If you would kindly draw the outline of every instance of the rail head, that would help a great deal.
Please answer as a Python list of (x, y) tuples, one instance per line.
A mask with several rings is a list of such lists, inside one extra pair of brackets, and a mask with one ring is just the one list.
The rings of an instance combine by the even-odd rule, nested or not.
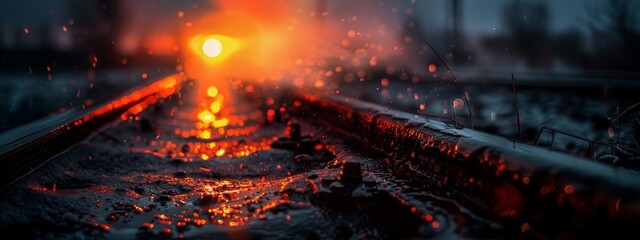
[[(390, 109), (379, 105), (343, 96), (331, 95), (315, 96), (304, 92), (296, 97), (307, 107), (314, 111), (315, 116), (330, 118), (323, 121), (328, 123), (341, 122), (341, 118), (348, 117), (353, 124), (333, 127), (356, 126), (342, 131), (356, 135), (368, 142), (372, 150), (381, 154), (387, 155), (392, 162), (391, 167), (400, 166), (398, 170), (410, 176), (427, 176), (429, 181), (436, 181), (471, 195), (477, 195), (481, 199), (495, 199), (501, 197), (491, 195), (508, 189), (509, 195), (526, 196), (528, 206), (537, 207), (536, 202), (542, 199), (556, 198), (559, 202), (568, 197), (579, 198), (580, 202), (589, 204), (576, 204), (573, 211), (585, 213), (597, 208), (606, 213), (611, 206), (630, 210), (616, 213), (622, 215), (636, 217), (640, 215), (640, 175), (628, 169), (616, 168), (565, 153), (552, 151), (538, 146), (516, 142), (508, 139), (471, 129), (453, 126), (432, 118), (418, 117), (414, 114)], [(552, 216), (554, 211), (548, 210)], [(504, 207), (496, 205), (497, 209)]]
[(163, 98), (168, 97), (179, 90), (184, 79), (182, 74), (176, 73), (133, 89), (112, 100), (85, 109), (77, 108), (32, 122), (17, 128), (8, 131), (0, 135), (0, 185), (0, 190), (32, 172), (53, 157), (63, 152), (75, 144), (85, 139), (106, 124), (115, 120), (124, 114), (129, 113), (135, 114), (141, 109)]

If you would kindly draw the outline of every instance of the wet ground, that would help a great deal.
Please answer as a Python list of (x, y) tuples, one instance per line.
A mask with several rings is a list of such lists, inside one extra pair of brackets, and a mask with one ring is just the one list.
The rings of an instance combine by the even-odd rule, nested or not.
[[(0, 216), (0, 232), (38, 239), (65, 238), (151, 238), (310, 239), (484, 238), (543, 237), (534, 227), (520, 221), (508, 222), (494, 221), (496, 215), (484, 204), (436, 182), (405, 179), (403, 173), (390, 170), (403, 168), (394, 165), (386, 155), (375, 155), (349, 134), (330, 127), (313, 115), (300, 115), (300, 103), (277, 99), (284, 92), (276, 86), (242, 86), (235, 90), (234, 108), (223, 111), (230, 123), (227, 127), (203, 129), (198, 124), (197, 113), (202, 104), (195, 101), (200, 90), (194, 82), (188, 82), (181, 92), (146, 109), (138, 116), (125, 116), (49, 162), (32, 174), (0, 192), (0, 208), (6, 209)], [(518, 90), (524, 137), (527, 142), (534, 140), (540, 126), (550, 126), (585, 137), (615, 144), (619, 137), (629, 145), (639, 128), (629, 121), (611, 126), (612, 131), (601, 132), (615, 108), (632, 105), (634, 98), (625, 93), (596, 97), (600, 92), (584, 90), (571, 95), (563, 94), (563, 89), (540, 89), (528, 87)], [(444, 121), (471, 124), (465, 106), (457, 108), (453, 104), (460, 104), (461, 91), (446, 83), (372, 82), (368, 81), (343, 86), (335, 93), (368, 101)], [(472, 105), (477, 129), (514, 139), (518, 138), (511, 89), (504, 86), (464, 85)], [(585, 144), (579, 140), (558, 136), (553, 148), (576, 155), (584, 155)], [(611, 150), (602, 147), (596, 151), (596, 157)], [(51, 102), (41, 108), (48, 109), (59, 103)], [(299, 115), (293, 125), (286, 120)]]
[[(187, 85), (181, 93), (148, 108), (138, 116), (130, 116), (107, 127), (87, 140), (53, 159), (36, 171), (0, 193), (0, 208), (5, 210), (0, 216), (0, 229), (3, 233), (26, 238), (50, 239), (87, 238), (91, 239), (114, 238), (261, 239), (343, 239), (454, 238), (465, 237), (488, 238), (519, 236), (520, 229), (509, 229), (484, 217), (486, 211), (465, 201), (454, 192), (435, 184), (417, 184), (397, 176), (388, 169), (384, 157), (366, 154), (357, 142), (351, 142), (347, 135), (324, 125), (311, 116), (289, 123), (282, 112), (273, 120), (269, 114), (239, 103), (230, 114), (241, 117), (243, 124), (232, 124), (206, 138), (196, 137), (187, 129), (193, 129), (195, 104), (190, 101), (193, 89)], [(283, 111), (295, 111), (296, 104), (290, 104)]]

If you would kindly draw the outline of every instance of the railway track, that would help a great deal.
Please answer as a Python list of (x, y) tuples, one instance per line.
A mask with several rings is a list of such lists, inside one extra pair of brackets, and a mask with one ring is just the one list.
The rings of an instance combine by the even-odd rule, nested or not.
[(230, 114), (243, 123), (233, 123), (204, 137), (192, 127), (196, 120), (192, 116), (200, 103), (194, 102), (194, 82), (173, 75), (128, 93), (113, 101), (82, 111), (71, 111), (0, 135), (2, 172), (3, 189), (0, 193), (0, 207), (10, 210), (0, 218), (0, 229), (4, 232), (28, 232), (30, 237), (49, 238), (80, 236), (91, 238), (182, 238), (219, 237), (233, 239), (258, 238), (426, 238), (471, 237), (484, 238), (585, 236), (613, 236), (627, 233), (640, 224), (638, 176), (623, 169), (616, 169), (568, 155), (554, 152), (438, 121), (343, 97), (298, 93), (282, 94), (282, 99), (256, 112), (255, 104), (239, 102)]

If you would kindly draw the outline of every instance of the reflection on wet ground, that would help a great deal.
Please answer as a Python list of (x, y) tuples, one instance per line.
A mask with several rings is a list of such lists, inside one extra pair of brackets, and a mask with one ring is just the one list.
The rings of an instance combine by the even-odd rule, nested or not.
[[(31, 238), (223, 238), (233, 239), (262, 238), (273, 239), (396, 238), (417, 237), (421, 238), (490, 237), (503, 237), (502, 226), (483, 218), (481, 214), (457, 201), (454, 193), (440, 187), (419, 185), (397, 177), (385, 166), (384, 157), (366, 155), (346, 138), (312, 119), (301, 119), (283, 124), (269, 119), (269, 110), (260, 118), (246, 118), (242, 127), (231, 122), (224, 131), (257, 126), (247, 134), (227, 135), (217, 130), (204, 139), (194, 130), (193, 104), (188, 103), (186, 93), (147, 108), (140, 116), (130, 116), (98, 133), (87, 141), (72, 148), (0, 194), (0, 208), (7, 210), (0, 217), (1, 231)], [(230, 115), (255, 114), (255, 110), (238, 103)]]

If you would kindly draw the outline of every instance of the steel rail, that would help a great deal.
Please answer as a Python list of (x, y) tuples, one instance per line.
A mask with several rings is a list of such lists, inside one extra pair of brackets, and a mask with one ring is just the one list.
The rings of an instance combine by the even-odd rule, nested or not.
[(409, 113), (390, 109), (383, 106), (339, 95), (318, 95), (307, 93), (295, 93), (295, 98), (303, 103), (305, 111), (361, 141), (373, 151), (386, 157), (390, 166), (397, 172), (415, 180), (439, 183), (492, 207), (501, 218), (523, 218), (532, 213), (543, 213), (552, 218), (563, 209), (568, 209), (587, 219), (600, 219), (594, 222), (621, 223), (640, 217), (640, 175), (630, 170), (614, 167), (563, 153), (549, 151), (541, 147), (512, 141), (508, 139)]
[(179, 74), (174, 74), (133, 89), (115, 99), (85, 109), (75, 108), (62, 113), (41, 119), (0, 134), (0, 173), (0, 190), (10, 185), (16, 181), (32, 172), (53, 157), (65, 151), (75, 144), (83, 140), (107, 124), (115, 120), (135, 107), (146, 105), (158, 100), (169, 96), (179, 89), (184, 77)]

